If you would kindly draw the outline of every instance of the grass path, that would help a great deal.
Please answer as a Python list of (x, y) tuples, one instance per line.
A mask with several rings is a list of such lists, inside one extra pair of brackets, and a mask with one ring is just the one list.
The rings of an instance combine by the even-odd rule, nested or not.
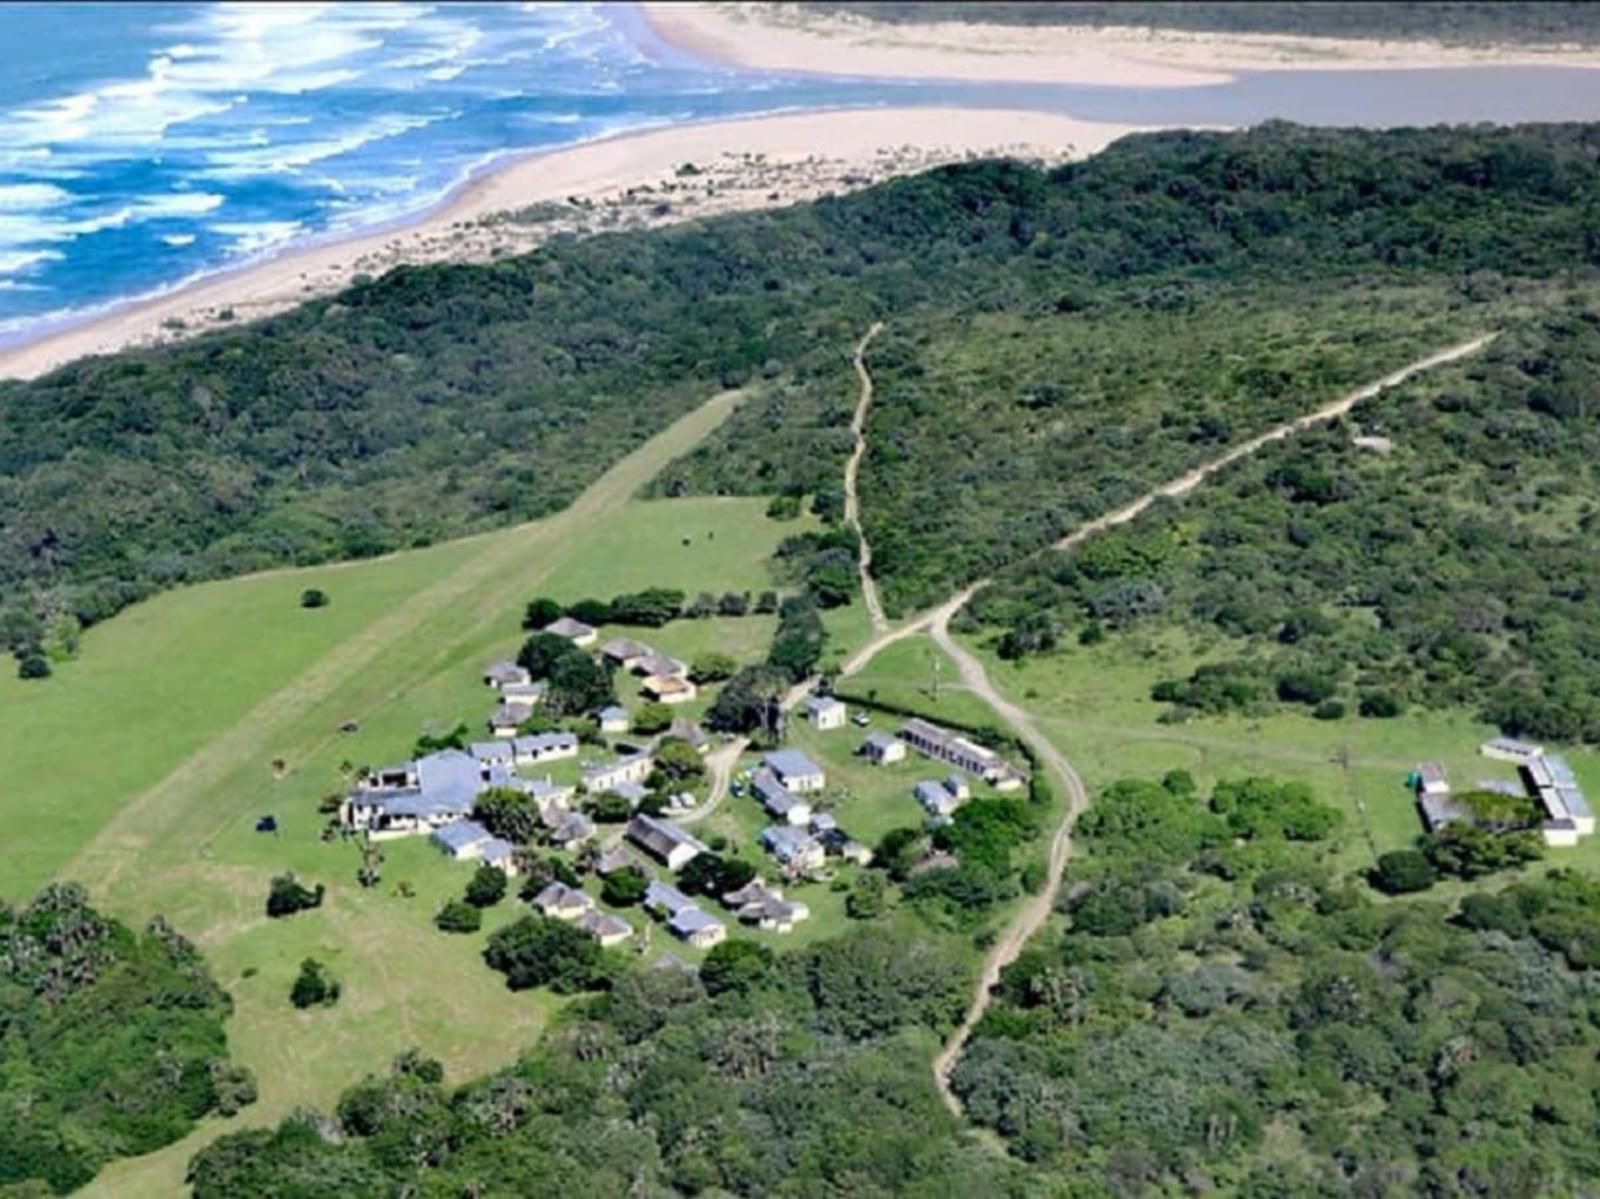
[[(858, 672), (888, 645), (927, 630), (942, 650), (956, 662), (965, 686), (981, 697), (1038, 756), (1066, 790), (1067, 805), (1051, 839), (1046, 880), (1039, 893), (1023, 904), (985, 958), (969, 1009), (932, 1063), (935, 1084), (946, 1107), (958, 1117), (964, 1113), (949, 1084), (950, 1073), (990, 1002), (1001, 971), (1017, 957), (1030, 938), (1048, 920), (1070, 857), (1072, 828), (1088, 804), (1087, 790), (1069, 761), (1039, 729), (1029, 713), (1000, 694), (990, 682), (981, 662), (950, 635), (948, 622), (991, 580), (980, 578), (937, 607), (892, 628), (873, 622), (879, 632), (841, 666), (840, 678)], [(1343, 415), (1359, 403), (1420, 374), (1478, 352), (1496, 336), (1490, 332), (1419, 359), (1292, 420), (1276, 425), (1105, 515), (1086, 522), (1055, 544), (1061, 550), (1074, 548), (1096, 534), (1132, 521), (1160, 498), (1184, 496), (1215, 473), (1273, 443)], [(863, 382), (862, 414), (871, 386), (862, 358), (867, 343), (881, 326), (874, 326), (857, 346), (856, 365)], [(858, 462), (864, 449), (861, 433), (851, 462)]]
[(859, 397), (850, 426), (855, 445), (846, 463), (844, 475), (844, 519), (859, 537), (858, 570), (864, 603), (875, 631), (885, 631), (889, 626), (871, 571), (872, 553), (860, 519), (858, 495), (858, 476), (860, 463), (866, 450), (865, 425), (873, 395), (873, 381), (865, 363), (865, 355), (870, 342), (885, 328), (882, 321), (871, 326), (854, 348), (853, 363), (859, 383)]
[[(504, 615), (529, 585), (528, 562), (553, 553), (577, 535), (585, 522), (621, 505), (673, 457), (699, 441), (728, 415), (739, 396), (731, 391), (715, 397), (618, 462), (562, 512), (504, 535), (485, 536), (481, 550), (457, 569), (416, 594), (363, 631), (341, 643), (282, 688), (261, 700), (238, 722), (173, 769), (169, 774), (127, 803), (61, 874), (91, 880), (98, 891), (113, 888), (152, 844), (192, 826), (196, 805), (241, 762), (262, 759), (292, 722), (416, 632), (428, 620), (449, 613), (459, 629), (475, 629)], [(416, 678), (427, 678), (438, 665), (432, 655), (419, 660)], [(224, 827), (234, 814), (226, 811), (213, 827)]]

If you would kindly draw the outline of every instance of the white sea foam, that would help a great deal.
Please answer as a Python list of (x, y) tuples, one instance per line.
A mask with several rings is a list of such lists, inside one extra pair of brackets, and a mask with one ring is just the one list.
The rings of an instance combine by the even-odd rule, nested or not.
[(183, 247), (193, 244), (196, 240), (196, 234), (171, 234), (162, 236), (161, 240), (170, 247)]
[(7, 275), (21, 273), (46, 262), (60, 260), (63, 256), (60, 252), (51, 250), (24, 250), (20, 251), (0, 251), (0, 275)]
[(352, 152), (373, 142), (387, 139), (459, 115), (453, 112), (442, 112), (431, 115), (394, 115), (381, 117), (336, 137), (313, 141), (215, 150), (206, 155), (208, 166), (200, 175), (212, 179), (233, 180), (298, 171), (306, 166)]
[(214, 211), (225, 203), (225, 197), (219, 194), (204, 192), (180, 192), (175, 193), (142, 196), (133, 207), (134, 214), (141, 219), (179, 218), (201, 215)]
[(0, 211), (25, 211), (71, 201), (71, 194), (58, 186), (48, 183), (20, 183), (0, 186)]
[(240, 255), (255, 255), (293, 239), (303, 228), (299, 221), (288, 221), (219, 223), (208, 226), (209, 231), (232, 239), (232, 249)]

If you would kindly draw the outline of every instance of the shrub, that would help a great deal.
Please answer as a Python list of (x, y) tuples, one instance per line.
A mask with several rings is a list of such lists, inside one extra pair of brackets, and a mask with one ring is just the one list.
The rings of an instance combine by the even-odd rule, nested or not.
[(329, 602), (329, 598), (325, 592), (316, 588), (309, 588), (302, 592), (300, 598), (300, 606), (305, 609), (317, 609), (327, 606)]
[(300, 884), (292, 872), (272, 878), (266, 905), (267, 915), (272, 918), (279, 918), (322, 906), (325, 891), (322, 884), (317, 884), (314, 889), (309, 889)]
[(1401, 700), (1389, 692), (1376, 691), (1363, 693), (1360, 698), (1358, 709), (1360, 715), (1367, 718), (1382, 719), (1396, 718), (1404, 712), (1404, 706)]
[(1368, 877), (1372, 886), (1387, 894), (1395, 895), (1425, 891), (1437, 881), (1438, 872), (1426, 856), (1417, 850), (1408, 849), (1383, 853)]
[(304, 1009), (316, 1006), (331, 1006), (339, 1001), (341, 990), (339, 982), (330, 975), (322, 964), (315, 959), (307, 958), (302, 962), (299, 974), (291, 988), (290, 1000), (297, 1009)]
[(701, 981), (707, 992), (713, 996), (728, 992), (745, 992), (762, 983), (771, 975), (775, 967), (776, 957), (770, 948), (752, 941), (735, 939), (723, 942), (709, 951), (700, 969)]
[(649, 880), (640, 870), (631, 867), (611, 873), (604, 881), (602, 887), (602, 899), (608, 904), (620, 907), (632, 906), (640, 902), (643, 898), (649, 885)]
[(602, 947), (584, 932), (561, 921), (541, 916), (528, 916), (493, 933), (483, 953), (489, 967), (505, 974), (507, 987), (515, 991), (546, 985), (559, 994), (601, 989), (609, 984), (610, 973)]
[(451, 900), (445, 904), (435, 916), (434, 923), (441, 931), (462, 934), (476, 932), (481, 928), (482, 918), (479, 908), (463, 900)]
[(30, 652), (19, 658), (18, 677), (24, 680), (37, 680), (48, 678), (51, 674), (51, 667), (48, 660), (43, 654), (36, 652)]
[(487, 908), (499, 903), (506, 893), (508, 882), (506, 875), (495, 866), (485, 863), (478, 867), (465, 890), (464, 900), (474, 908), (481, 909)]

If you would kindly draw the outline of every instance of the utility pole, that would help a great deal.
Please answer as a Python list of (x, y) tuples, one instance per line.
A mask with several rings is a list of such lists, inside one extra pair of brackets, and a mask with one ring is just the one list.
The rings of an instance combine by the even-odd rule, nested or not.
[(937, 646), (930, 646), (930, 655), (932, 671), (932, 701), (935, 705), (939, 703), (942, 666), (942, 658)]

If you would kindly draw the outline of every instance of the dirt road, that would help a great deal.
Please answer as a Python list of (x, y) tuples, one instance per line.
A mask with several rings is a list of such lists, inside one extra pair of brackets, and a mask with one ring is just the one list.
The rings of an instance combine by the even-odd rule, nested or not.
[(1496, 334), (1489, 333), (1418, 360), (1295, 419), (1281, 424), (1236, 446), (1122, 507), (1084, 524), (1056, 543), (1056, 549), (1069, 549), (1098, 533), (1132, 520), (1159, 498), (1177, 498), (1190, 492), (1211, 475), (1275, 442), (1346, 414), (1357, 404), (1415, 376), (1475, 353), (1492, 341)]
[[(1068, 805), (1051, 838), (1045, 886), (1022, 906), (986, 956), (968, 1011), (932, 1064), (940, 1097), (952, 1114), (962, 1115), (961, 1105), (949, 1086), (949, 1076), (972, 1032), (987, 1009), (1001, 971), (1017, 957), (1030, 938), (1049, 918), (1070, 857), (1072, 827), (1089, 803), (1086, 788), (1069, 762), (1038, 729), (1029, 714), (996, 691), (979, 660), (950, 636), (949, 622), (990, 579), (982, 579), (966, 587), (941, 605), (892, 627), (874, 617), (875, 636), (841, 665), (840, 679), (859, 672), (885, 647), (926, 630), (956, 664), (965, 685), (985, 700), (1017, 735), (1030, 746), (1064, 790)], [(1071, 549), (1094, 535), (1132, 520), (1160, 498), (1184, 496), (1213, 474), (1275, 442), (1345, 414), (1357, 404), (1416, 375), (1476, 353), (1496, 336), (1491, 332), (1420, 359), (1293, 420), (1277, 425), (1111, 512), (1082, 525), (1056, 543), (1056, 549)], [(861, 356), (879, 326), (874, 326), (857, 346), (856, 367), (863, 379), (864, 396), (852, 429), (858, 429), (853, 464), (864, 452), (864, 413), (871, 386)], [(854, 477), (847, 468), (847, 511), (853, 511)]]
[(864, 603), (874, 630), (883, 631), (889, 627), (871, 571), (872, 558), (871, 549), (860, 520), (857, 485), (859, 466), (866, 449), (865, 425), (873, 394), (873, 381), (864, 361), (868, 345), (883, 329), (883, 322), (877, 322), (870, 327), (855, 348), (853, 362), (859, 385), (859, 397), (850, 427), (855, 443), (844, 471), (845, 521), (857, 534), (859, 543), (858, 570)]
[(942, 1099), (949, 1110), (959, 1115), (962, 1107), (949, 1086), (949, 1076), (972, 1031), (986, 1010), (1002, 969), (1016, 959), (1034, 933), (1044, 924), (1053, 909), (1071, 852), (1071, 833), (1076, 821), (1089, 804), (1085, 785), (1065, 757), (1036, 727), (1028, 713), (1005, 698), (992, 686), (981, 662), (951, 637), (948, 626), (953, 611), (942, 610), (928, 629), (936, 643), (957, 664), (963, 683), (988, 704), (1035, 753), (1042, 767), (1055, 777), (1067, 797), (1067, 808), (1051, 839), (1045, 885), (1023, 905), (987, 955), (967, 1013), (934, 1060), (932, 1071)]

